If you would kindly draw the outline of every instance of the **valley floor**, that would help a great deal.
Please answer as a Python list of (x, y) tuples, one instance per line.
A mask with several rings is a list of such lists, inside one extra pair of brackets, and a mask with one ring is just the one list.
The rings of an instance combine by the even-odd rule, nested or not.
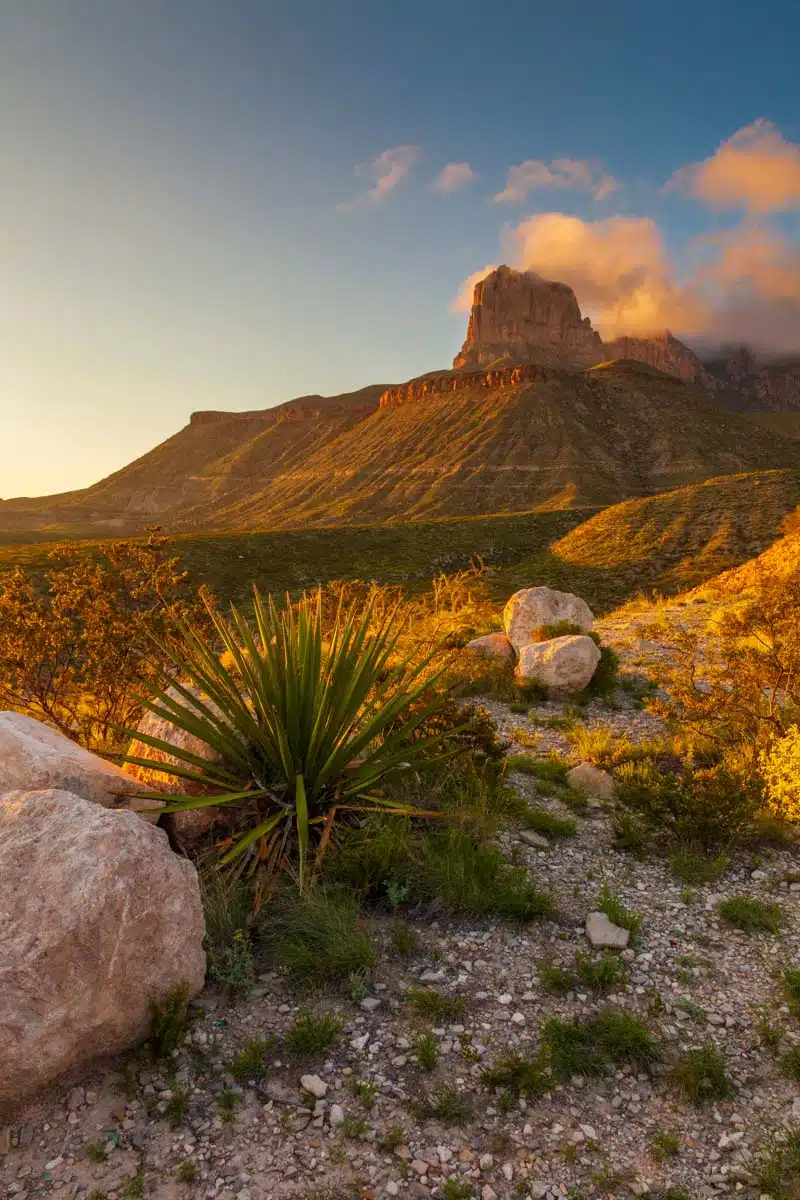
[[(338, 1200), (392, 1196), (503, 1199), (656, 1196), (687, 1200), (738, 1194), (757, 1197), (759, 1164), (780, 1131), (800, 1123), (800, 1087), (780, 1069), (780, 1056), (800, 1042), (800, 1024), (776, 985), (776, 971), (800, 960), (800, 887), (796, 851), (787, 846), (735, 859), (716, 883), (687, 890), (659, 857), (641, 861), (614, 848), (610, 812), (595, 801), (577, 821), (578, 833), (536, 850), (512, 827), (500, 834), (501, 842), (557, 900), (557, 918), (522, 928), (504, 922), (448, 919), (433, 908), (403, 914), (402, 922), (416, 933), (416, 948), (405, 958), (395, 948), (396, 917), (372, 920), (380, 960), (366, 995), (296, 996), (276, 974), (263, 975), (245, 998), (232, 1003), (211, 987), (201, 998), (199, 1016), (169, 1068), (116, 1065), (18, 1115), (0, 1136), (0, 1192), (17, 1200), (56, 1196), (76, 1200), (195, 1197), (205, 1200)], [(532, 1059), (543, 1022), (554, 1016), (579, 1020), (610, 1006), (644, 1020), (660, 1045), (661, 1059), (648, 1074), (623, 1066), (594, 1077), (576, 1075), (541, 1098), (507, 1100), (483, 1082), (483, 1071), (511, 1052)], [(605, 888), (643, 920), (630, 948), (622, 952), (626, 980), (603, 999), (575, 988), (562, 995), (546, 994), (539, 968), (555, 962), (571, 967), (576, 953), (589, 949), (583, 925)], [(732, 1098), (696, 1107), (681, 1097), (670, 1077), (670, 1065), (686, 1048), (712, 1046), (722, 1054), (733, 1087)], [(299, 1060), (289, 1055), (284, 1037), (303, 1009), (337, 1012), (344, 1025), (331, 1050)], [(720, 898), (745, 895), (781, 905), (781, 933), (746, 933), (724, 923), (716, 910)], [(547, 704), (520, 718), (492, 704), (507, 737), (541, 737), (537, 749), (568, 750), (558, 731), (535, 723), (559, 710)], [(652, 736), (655, 718), (625, 707), (612, 711), (596, 700), (581, 718), (589, 725), (602, 721), (627, 731), (632, 740)], [(228, 1068), (251, 1039), (275, 1037), (270, 1069), (262, 1080), (235, 1080)], [(408, 989), (416, 984), (461, 1001), (449, 1019), (424, 1021), (408, 1002)], [(617, 641), (629, 663), (643, 652), (632, 621), (624, 617), (600, 624), (604, 640)], [(426, 1073), (417, 1061), (417, 1036), (431, 1031), (437, 1063)], [(184, 1110), (172, 1126), (167, 1118), (175, 1094), (185, 1095)], [(559, 815), (574, 817), (556, 799), (540, 796), (536, 801)], [(526, 797), (538, 786), (529, 775), (510, 779)], [(765, 1022), (782, 1034), (779, 1048), (769, 1048)], [(439, 1115), (420, 1118), (419, 1102), (426, 1096)], [(320, 1098), (316, 1103), (299, 1081), (310, 1074)]]

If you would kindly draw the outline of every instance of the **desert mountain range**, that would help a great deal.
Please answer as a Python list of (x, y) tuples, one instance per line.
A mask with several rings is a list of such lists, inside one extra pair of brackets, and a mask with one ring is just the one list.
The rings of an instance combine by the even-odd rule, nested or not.
[[(501, 266), (476, 285), (466, 339), (450, 370), (434, 372), (400, 385), (376, 385), (335, 397), (305, 396), (259, 412), (195, 412), (185, 428), (128, 466), (89, 488), (54, 496), (0, 501), (0, 531), (87, 535), (133, 533), (154, 522), (173, 530), (259, 529), (401, 521), (491, 513), (601, 506), (726, 474), (781, 467), (800, 468), (800, 443), (788, 436), (800, 411), (800, 359), (768, 362), (742, 348), (704, 360), (668, 332), (604, 343), (567, 285)], [(757, 414), (778, 414), (780, 434)]]

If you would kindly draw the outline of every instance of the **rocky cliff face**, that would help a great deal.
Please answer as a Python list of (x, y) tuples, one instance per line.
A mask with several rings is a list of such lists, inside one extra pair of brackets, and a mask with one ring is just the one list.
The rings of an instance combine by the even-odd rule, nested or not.
[(587, 318), (582, 318), (576, 295), (566, 284), (544, 280), (534, 274), (501, 266), (476, 285), (465, 344), (452, 363), (456, 371), (527, 364), (576, 371), (611, 359), (630, 359), (643, 362), (661, 371), (720, 395), (731, 406), (745, 411), (800, 412), (800, 357), (771, 361), (760, 359), (745, 347), (704, 360), (667, 330), (647, 336), (626, 336), (604, 343)]
[(501, 266), (475, 286), (472, 309), (465, 343), (453, 363), (455, 369), (485, 367), (506, 362), (534, 362), (543, 366), (578, 369), (596, 364), (604, 358), (600, 335), (592, 329), (589, 318), (582, 318), (574, 292), (565, 284), (545, 280), (533, 274)]

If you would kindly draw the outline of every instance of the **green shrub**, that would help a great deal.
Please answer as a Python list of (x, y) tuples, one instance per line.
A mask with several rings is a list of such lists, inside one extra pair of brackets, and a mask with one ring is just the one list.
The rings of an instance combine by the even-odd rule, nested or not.
[(644, 1024), (629, 1014), (621, 1011), (606, 1010), (584, 1020), (567, 1020), (555, 1017), (544, 1023), (541, 1034), (543, 1050), (547, 1056), (548, 1065), (555, 1079), (565, 1082), (575, 1075), (598, 1075), (609, 1065), (628, 1065), (647, 1071), (661, 1057), (656, 1043)]
[[(182, 648), (170, 652), (169, 669), (162, 671), (163, 687), (145, 707), (170, 724), (205, 741), (219, 756), (213, 764), (163, 739), (139, 735), (149, 746), (169, 756), (159, 770), (213, 794), (179, 797), (163, 810), (168, 813), (212, 805), (233, 807), (243, 824), (221, 862), (240, 860), (254, 868), (284, 861), (286, 846), (293, 847), (301, 891), (309, 878), (315, 843), (341, 804), (375, 808), (383, 803), (376, 795), (384, 785), (425, 765), (441, 741), (441, 733), (418, 737), (421, 726), (432, 719), (443, 703), (430, 672), (430, 659), (396, 661), (400, 627), (394, 613), (376, 622), (372, 604), (339, 609), (330, 629), (323, 620), (322, 593), (279, 610), (270, 596), (265, 604), (256, 590), (253, 599), (254, 625), (233, 606), (229, 621), (208, 605), (208, 617), (225, 654), (222, 660), (204, 630), (187, 625)], [(129, 763), (148, 766), (148, 761), (131, 757)]]
[(420, 848), (420, 860), (415, 868), (414, 889), (416, 895), (427, 898), (438, 897), (451, 911), (478, 916), (494, 913), (524, 922), (550, 916), (554, 910), (551, 897), (538, 889), (533, 879), (525, 869), (510, 865), (497, 847), (485, 841), (476, 839), (466, 828), (454, 828), (426, 837)]
[(652, 761), (621, 765), (616, 777), (616, 796), (619, 803), (630, 810), (655, 833), (706, 854), (740, 841), (751, 831), (760, 805), (760, 795), (750, 782), (723, 766), (701, 769), (686, 766), (679, 771), (662, 773)]
[(627, 974), (624, 964), (620, 958), (612, 953), (606, 952), (594, 960), (589, 953), (577, 953), (572, 970), (550, 965), (539, 966), (539, 976), (544, 990), (556, 994), (563, 994), (572, 990), (582, 989), (604, 995), (617, 990), (627, 980)]
[(642, 856), (651, 848), (652, 840), (652, 831), (646, 828), (644, 824), (630, 813), (623, 812), (614, 814), (611, 821), (615, 847), (621, 851), (626, 852), (638, 857)]
[(418, 1120), (437, 1120), (449, 1126), (464, 1126), (473, 1115), (473, 1103), (470, 1095), (462, 1092), (453, 1084), (445, 1083), (433, 1092), (420, 1095), (412, 1104), (412, 1109)]
[(240, 1083), (262, 1079), (267, 1072), (266, 1057), (276, 1043), (274, 1038), (266, 1039), (257, 1037), (250, 1040), (247, 1044), (234, 1058), (229, 1069), (231, 1075)]
[(224, 1088), (217, 1098), (217, 1105), (219, 1114), (222, 1121), (227, 1124), (232, 1122), (237, 1108), (240, 1101), (240, 1096), (230, 1088)]
[(651, 1154), (656, 1161), (662, 1161), (678, 1154), (680, 1147), (680, 1138), (677, 1133), (658, 1130), (651, 1136), (650, 1145)]
[(581, 635), (584, 631), (580, 625), (564, 620), (535, 627), (530, 631), (530, 643), (539, 643), (565, 636)]
[(793, 1015), (800, 1018), (800, 966), (791, 966), (783, 969), (781, 980), (782, 989)]
[(356, 973), (369, 971), (375, 964), (377, 956), (371, 940), (361, 924), (358, 902), (353, 896), (318, 887), (307, 896), (283, 897), (260, 911), (259, 928), (261, 940), (271, 959), (289, 975), (291, 981), (298, 987), (320, 987), (343, 983)]
[(569, 770), (569, 765), (564, 759), (556, 755), (550, 755), (543, 757), (536, 757), (524, 754), (506, 756), (504, 766), (506, 771), (516, 771), (534, 776), (544, 791), (551, 786), (567, 787), (567, 774)]
[(552, 1079), (543, 1055), (530, 1060), (522, 1058), (517, 1052), (511, 1052), (498, 1060), (493, 1067), (486, 1069), (483, 1073), (483, 1081), (487, 1087), (499, 1089), (503, 1092), (518, 1097), (532, 1098), (546, 1093), (552, 1086)]
[(411, 926), (400, 924), (395, 927), (392, 934), (392, 942), (395, 950), (403, 957), (407, 958), (413, 956), (417, 951), (419, 947), (419, 936)]
[(726, 871), (729, 862), (725, 855), (718, 855), (714, 859), (685, 850), (678, 850), (670, 856), (670, 868), (672, 875), (684, 882), (696, 886), (716, 882)]
[(752, 933), (766, 931), (777, 935), (783, 915), (780, 905), (774, 902), (765, 902), (749, 897), (736, 896), (721, 901), (718, 906), (718, 912), (723, 919), (748, 933)]
[(289, 1050), (295, 1057), (304, 1058), (324, 1054), (336, 1044), (343, 1027), (343, 1020), (331, 1014), (305, 1011), (298, 1016), (287, 1034), (286, 1043)]
[(783, 1129), (774, 1136), (770, 1145), (762, 1149), (756, 1170), (759, 1191), (774, 1200), (796, 1200), (800, 1192), (800, 1129)]
[(558, 838), (575, 836), (578, 828), (573, 820), (561, 818), (540, 807), (530, 806), (526, 809), (523, 819), (524, 826), (543, 835)]
[(786, 1076), (796, 1082), (800, 1084), (800, 1045), (795, 1045), (785, 1052), (781, 1057), (780, 1063), (781, 1069)]
[(725, 1060), (717, 1049), (711, 1046), (689, 1049), (672, 1069), (672, 1078), (681, 1093), (697, 1106), (708, 1102), (729, 1099), (735, 1094), (732, 1083), (728, 1075)]
[(179, 985), (171, 990), (161, 1002), (152, 1001), (150, 1007), (150, 1033), (144, 1048), (147, 1054), (152, 1060), (157, 1062), (171, 1057), (184, 1043), (190, 1018), (189, 1005), (189, 988), (185, 985)]
[(197, 1166), (194, 1160), (190, 1159), (184, 1159), (178, 1165), (175, 1172), (176, 1182), (183, 1184), (191, 1184), (197, 1181), (199, 1175)]
[(418, 1034), (415, 1040), (415, 1052), (420, 1068), (429, 1073), (434, 1070), (438, 1061), (438, 1047), (435, 1036), (429, 1032)]
[(595, 697), (600, 697), (608, 702), (613, 698), (619, 681), (619, 666), (620, 662), (618, 654), (610, 646), (600, 645), (600, 660), (590, 682), (583, 691), (582, 696), (588, 699)]
[(188, 1112), (190, 1096), (188, 1090), (178, 1085), (173, 1085), (170, 1098), (166, 1103), (165, 1114), (172, 1128), (178, 1128), (183, 1122)]

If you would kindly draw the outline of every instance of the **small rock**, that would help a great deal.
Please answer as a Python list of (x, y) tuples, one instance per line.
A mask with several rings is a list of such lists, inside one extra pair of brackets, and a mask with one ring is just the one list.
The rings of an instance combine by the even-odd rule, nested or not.
[(343, 1108), (338, 1104), (332, 1104), (329, 1115), (329, 1123), (331, 1127), (336, 1127), (340, 1126), (344, 1123), (345, 1117)]
[(524, 830), (519, 833), (519, 840), (530, 847), (538, 849), (547, 850), (551, 847), (547, 838), (531, 830)]
[(314, 1096), (318, 1099), (322, 1099), (326, 1096), (328, 1089), (328, 1084), (323, 1081), (318, 1075), (303, 1075), (300, 1080), (301, 1088), (306, 1092)]
[(513, 996), (509, 993), (505, 993), (500, 995), (497, 999), (499, 1004), (506, 1006), (511, 1004), (513, 1000)]
[(511, 1022), (518, 1026), (523, 1026), (525, 1023), (525, 1015), (518, 1011), (513, 1014), (511, 1018)]
[(626, 948), (630, 938), (630, 932), (616, 925), (602, 912), (591, 912), (586, 919), (586, 936), (594, 948), (606, 947), (617, 948)]
[(381, 1002), (379, 998), (375, 997), (367, 997), (362, 1000), (360, 1006), (362, 1010), (369, 1012), (373, 1012), (380, 1006)]
[(86, 1098), (85, 1090), (81, 1087), (74, 1087), (68, 1092), (66, 1101), (67, 1107), (70, 1112), (76, 1112), (84, 1105)]
[(411, 1163), (411, 1169), (421, 1177), (426, 1175), (430, 1166), (426, 1161), (419, 1159), (414, 1159)]

